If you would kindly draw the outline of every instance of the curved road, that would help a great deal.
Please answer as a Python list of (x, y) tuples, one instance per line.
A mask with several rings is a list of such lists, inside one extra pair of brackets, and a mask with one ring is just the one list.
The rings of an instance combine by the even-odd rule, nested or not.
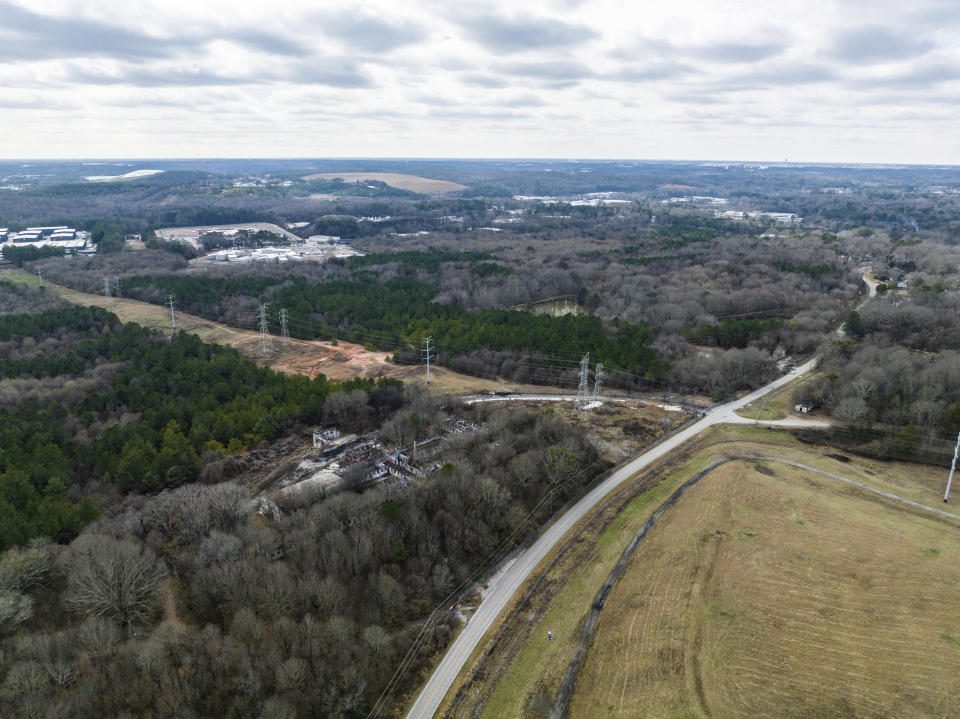
[[(817, 361), (813, 358), (787, 374), (740, 398), (711, 409), (702, 418), (616, 470), (547, 528), (530, 547), (518, 555), (515, 561), (488, 593), (471, 619), (448, 650), (406, 715), (408, 719), (428, 719), (432, 718), (470, 655), (525, 581), (547, 555), (577, 523), (591, 512), (598, 504), (630, 478), (653, 464), (711, 426), (718, 424), (752, 424), (753, 420), (740, 417), (736, 411), (812, 370)], [(827, 422), (795, 419), (773, 422), (772, 426), (830, 426)], [(864, 277), (868, 290), (868, 299), (875, 294), (876, 283)]]
[[(530, 547), (521, 553), (480, 604), (475, 614), (448, 650), (407, 714), (407, 719), (429, 719), (434, 715), (447, 692), (478, 643), (535, 568), (568, 532), (606, 497), (626, 481), (708, 428), (717, 424), (754, 422), (735, 414), (737, 410), (813, 369), (816, 360), (812, 359), (789, 373), (741, 398), (713, 408), (697, 421), (616, 470), (547, 528)], [(829, 423), (797, 420), (807, 426), (825, 426)]]

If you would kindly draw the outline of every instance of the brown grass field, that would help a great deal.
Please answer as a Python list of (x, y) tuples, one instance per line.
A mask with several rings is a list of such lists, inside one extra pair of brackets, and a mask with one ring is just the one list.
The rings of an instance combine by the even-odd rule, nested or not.
[(329, 172), (312, 174), (304, 177), (303, 180), (330, 179), (341, 179), (345, 182), (361, 182), (365, 180), (379, 181), (396, 188), (423, 194), (444, 194), (464, 190), (466, 186), (452, 182), (421, 177), (413, 175), (394, 173), (370, 172)]
[[(799, 468), (768, 462), (734, 461), (715, 469), (666, 512), (637, 550), (626, 573), (609, 596), (576, 684), (569, 717), (960, 717), (960, 523), (901, 505)], [(579, 626), (603, 580), (641, 524), (678, 485), (718, 457), (745, 454), (765, 454), (801, 462), (939, 508), (945, 476), (940, 468), (843, 457), (826, 448), (803, 446), (782, 432), (743, 427), (720, 429), (657, 477), (613, 516), (589, 526), (550, 570), (526, 607), (522, 608), (477, 674), (465, 673), (466, 698), (452, 716), (546, 717), (578, 638)]]

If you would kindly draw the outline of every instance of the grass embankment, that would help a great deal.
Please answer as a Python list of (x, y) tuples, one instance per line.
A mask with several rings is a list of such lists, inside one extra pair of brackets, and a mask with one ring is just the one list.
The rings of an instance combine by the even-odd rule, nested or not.
[(816, 373), (811, 372), (786, 384), (763, 397), (737, 410), (737, 414), (742, 417), (761, 422), (766, 422), (783, 419), (789, 417), (803, 417), (808, 416), (794, 412), (793, 391), (803, 384), (813, 379)]
[[(960, 618), (960, 523), (897, 504), (808, 471), (776, 463), (736, 461), (715, 469), (664, 515), (638, 549), (623, 580), (611, 592), (576, 686), (570, 716), (950, 716), (960, 714)], [(634, 499), (596, 535), (586, 534), (567, 551), (576, 561), (558, 561), (487, 662), (455, 716), (469, 716), (482, 704), (480, 716), (546, 716), (574, 649), (580, 624), (603, 581), (646, 517), (684, 480), (722, 455), (765, 454), (801, 462), (931, 506), (938, 506), (944, 472), (931, 467), (857, 459), (802, 445), (784, 433), (743, 427), (717, 430), (710, 442), (664, 472), (662, 481)]]

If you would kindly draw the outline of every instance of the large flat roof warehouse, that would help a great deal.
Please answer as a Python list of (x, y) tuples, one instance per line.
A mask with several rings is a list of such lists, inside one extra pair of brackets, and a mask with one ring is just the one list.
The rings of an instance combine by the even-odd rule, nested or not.
[(272, 223), (260, 222), (202, 226), (161, 228), (156, 231), (156, 235), (163, 240), (174, 242), (181, 242), (199, 248), (200, 244), (200, 239), (203, 235), (216, 232), (228, 236), (242, 230), (250, 232), (267, 231), (280, 236), (295, 244), (303, 242), (302, 238)]

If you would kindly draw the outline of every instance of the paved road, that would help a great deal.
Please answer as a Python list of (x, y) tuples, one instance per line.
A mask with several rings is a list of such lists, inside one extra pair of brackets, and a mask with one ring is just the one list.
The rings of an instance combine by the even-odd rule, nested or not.
[[(448, 650), (407, 714), (407, 719), (431, 719), (470, 655), (525, 581), (547, 555), (577, 523), (591, 512), (598, 504), (630, 478), (653, 464), (711, 426), (727, 423), (744, 424), (754, 421), (738, 416), (736, 411), (814, 369), (816, 362), (814, 358), (774, 381), (740, 398), (711, 409), (699, 420), (618, 469), (550, 525), (530, 547), (521, 553), (495, 586), (491, 587), (472, 618)], [(829, 423), (810, 420), (793, 419), (773, 422), (773, 426), (829, 426)], [(876, 283), (864, 277), (869, 289), (868, 298), (874, 296)]]
[[(737, 416), (737, 410), (813, 369), (816, 363), (814, 358), (774, 381), (738, 399), (711, 409), (702, 418), (643, 454), (619, 468), (549, 526), (532, 545), (521, 554), (496, 585), (492, 587), (472, 618), (449, 649), (407, 714), (408, 719), (428, 719), (433, 716), (467, 660), (482, 638), (536, 567), (573, 527), (607, 497), (630, 478), (653, 464), (711, 426), (726, 423), (752, 423), (752, 420)], [(793, 420), (808, 426), (817, 426), (811, 420)]]

